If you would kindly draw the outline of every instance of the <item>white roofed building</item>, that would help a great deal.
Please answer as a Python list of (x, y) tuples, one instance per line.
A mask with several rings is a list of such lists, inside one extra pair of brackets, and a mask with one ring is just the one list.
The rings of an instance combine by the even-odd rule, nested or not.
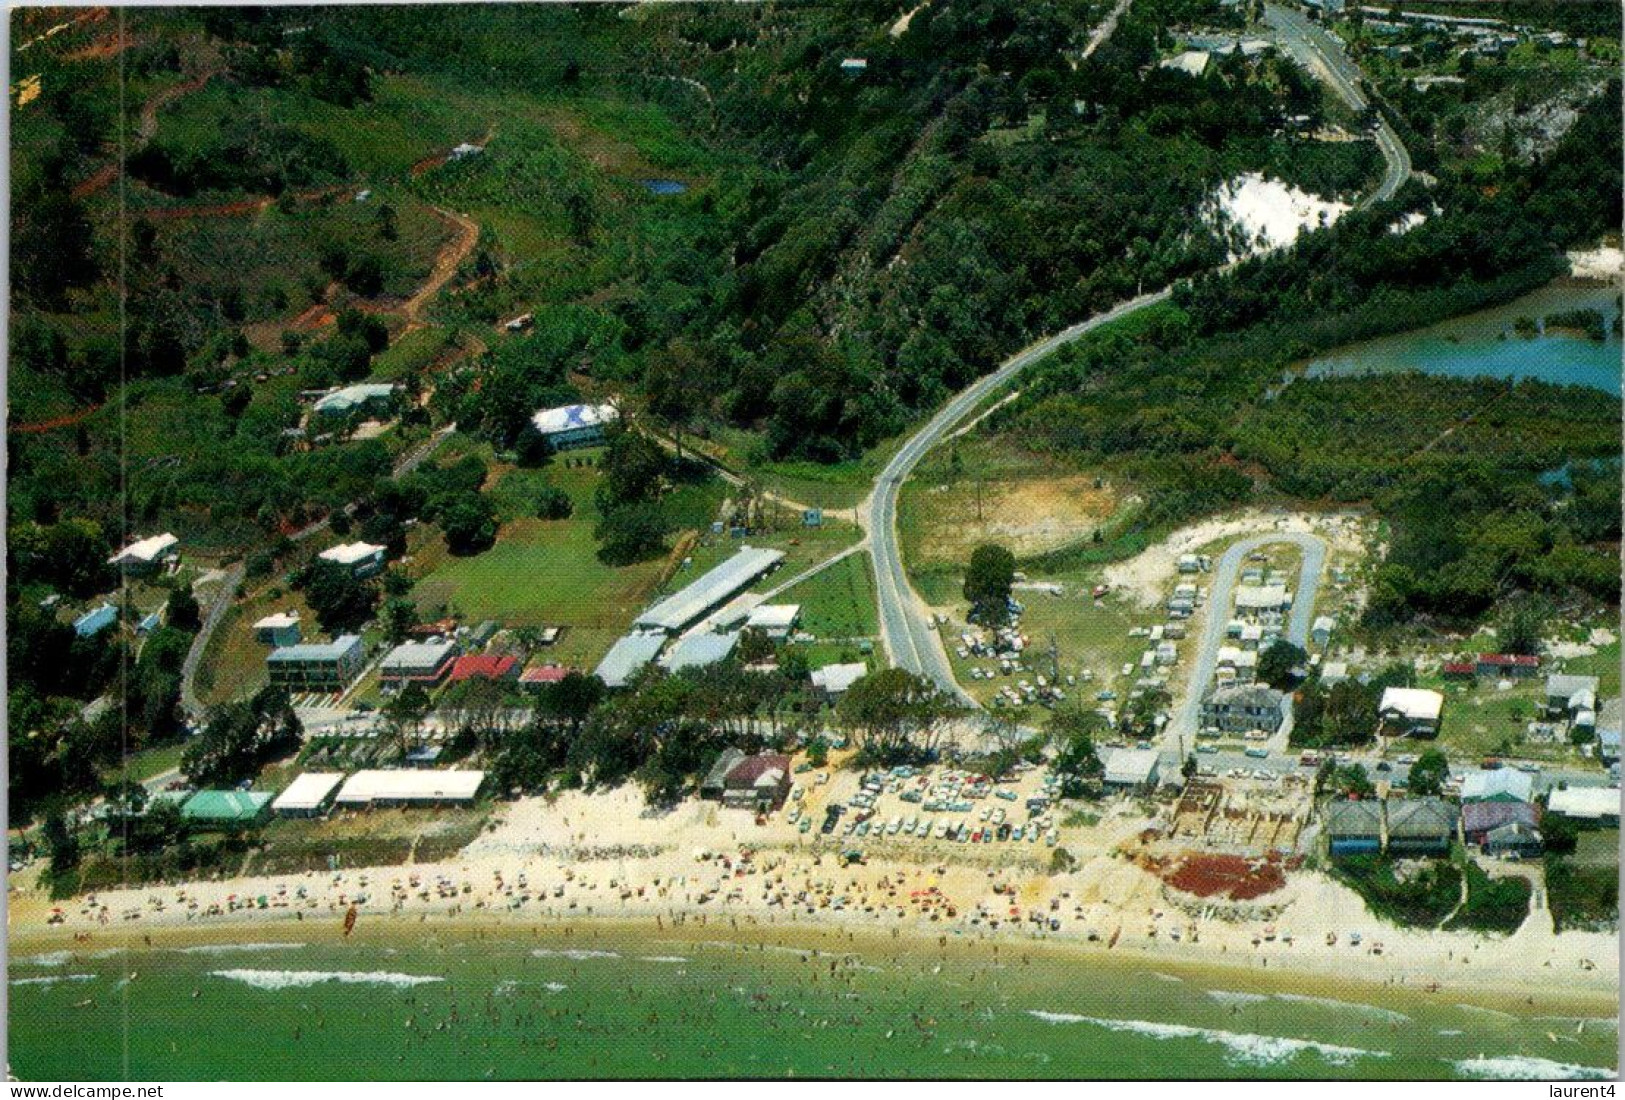
[(1206, 71), (1211, 57), (1207, 52), (1198, 50), (1187, 50), (1173, 57), (1167, 58), (1160, 62), (1160, 68), (1177, 71), (1192, 77), (1201, 77)]
[(794, 629), (800, 614), (800, 604), (762, 604), (752, 609), (747, 616), (746, 623), (747, 628), (759, 630), (770, 638), (781, 639), (788, 637)]
[(841, 695), (857, 681), (868, 674), (868, 666), (860, 662), (830, 665), (811, 671), (810, 679), (813, 687), (831, 698)]
[(1551, 791), (1548, 801), (1548, 812), (1573, 819), (1604, 822), (1617, 822), (1620, 814), (1620, 790), (1616, 787), (1569, 787)]
[(1104, 762), (1104, 783), (1107, 788), (1120, 790), (1143, 789), (1155, 786), (1158, 777), (1159, 755), (1156, 749), (1132, 749), (1120, 748), (1111, 752)]
[(688, 627), (778, 565), (785, 556), (783, 551), (745, 546), (729, 559), (713, 568), (680, 590), (657, 602), (637, 617), (633, 625), (639, 629), (675, 633)]
[(718, 663), (727, 658), (738, 644), (739, 634), (696, 633), (685, 637), (676, 642), (661, 660), (661, 664), (671, 672), (677, 672), (688, 667), (702, 667)]
[(397, 385), (389, 383), (359, 383), (335, 390), (316, 401), (313, 407), (315, 413), (322, 416), (343, 417), (355, 412), (369, 413), (386, 411), (397, 390)]
[(408, 683), (431, 685), (439, 683), (446, 675), (460, 652), (460, 646), (454, 639), (438, 641), (422, 641), (408, 642), (396, 647), (384, 657), (379, 670), (381, 685), (385, 687), (403, 687)]
[(329, 548), (318, 555), (321, 560), (334, 563), (349, 568), (355, 577), (368, 577), (378, 572), (384, 567), (386, 547), (358, 541)]
[(169, 532), (140, 540), (129, 545), (108, 560), (108, 564), (116, 566), (126, 575), (139, 575), (153, 572), (167, 562), (177, 557), (178, 538)]
[(362, 807), (386, 805), (422, 805), (466, 803), (474, 800), (485, 779), (485, 772), (480, 770), (450, 770), (402, 769), (398, 770), (363, 770), (352, 775), (338, 792), (334, 804), (340, 807)]
[(343, 773), (307, 772), (300, 775), (274, 799), (271, 805), (274, 813), (281, 816), (317, 816), (330, 804), (333, 794), (344, 780)]
[(1430, 737), (1437, 736), (1444, 698), (1439, 692), (1426, 689), (1390, 687), (1385, 689), (1378, 705), (1378, 715), (1381, 732), (1388, 736), (1417, 736)]
[(299, 613), (295, 611), (273, 613), (254, 622), (253, 627), (256, 640), (262, 644), (278, 647), (298, 644), (302, 639)]
[(618, 421), (620, 417), (619, 411), (613, 404), (580, 404), (557, 407), (539, 411), (533, 415), (531, 422), (533, 428), (555, 451), (594, 445), (603, 441), (608, 426)]
[(666, 636), (656, 633), (633, 633), (618, 639), (598, 665), (594, 674), (609, 688), (620, 688), (626, 686), (637, 672), (654, 660), (666, 641)]

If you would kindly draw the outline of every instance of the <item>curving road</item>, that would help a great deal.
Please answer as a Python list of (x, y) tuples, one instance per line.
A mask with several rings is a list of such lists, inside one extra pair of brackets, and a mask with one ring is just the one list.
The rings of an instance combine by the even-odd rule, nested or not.
[(1241, 540), (1227, 549), (1215, 567), (1213, 584), (1206, 603), (1206, 619), (1185, 699), (1165, 732), (1164, 748), (1193, 745), (1199, 719), (1201, 698), (1215, 671), (1218, 651), (1224, 640), (1239, 570), (1248, 555), (1266, 545), (1284, 543), (1295, 545), (1300, 549), (1302, 557), (1286, 633), (1286, 639), (1301, 647), (1307, 642), (1327, 550), (1326, 543), (1316, 535), (1302, 532), (1268, 532)]
[[(1340, 40), (1300, 11), (1273, 4), (1265, 4), (1265, 20), (1282, 46), (1301, 66), (1321, 79), (1355, 112), (1364, 112), (1371, 106), (1359, 86), (1363, 75), (1343, 49)], [(1385, 160), (1384, 176), (1376, 189), (1358, 204), (1363, 207), (1392, 198), (1412, 174), (1412, 166), (1408, 152), (1386, 119), (1378, 113), (1375, 140)]]
[(894, 665), (924, 677), (969, 702), (969, 698), (955, 681), (943, 644), (905, 573), (896, 532), (896, 505), (901, 486), (923, 456), (973, 411), (991, 393), (1028, 366), (1095, 329), (1170, 297), (1168, 288), (1130, 300), (1026, 348), (951, 399), (932, 419), (900, 448), (880, 474), (873, 492), (860, 507), (869, 536), (876, 580), (881, 634), (887, 655)]
[[(878, 477), (873, 492), (860, 508), (869, 537), (876, 580), (880, 629), (886, 653), (894, 665), (927, 678), (966, 701), (970, 699), (955, 681), (945, 650), (904, 570), (896, 532), (896, 507), (900, 487), (923, 456), (957, 426), (986, 397), (1026, 367), (1090, 331), (1169, 297), (1170, 287), (1121, 304), (1027, 348), (956, 396), (896, 453)], [(1369, 105), (1359, 86), (1361, 74), (1334, 37), (1297, 10), (1266, 3), (1264, 17), (1283, 48), (1355, 110), (1364, 112)], [(1385, 161), (1385, 173), (1375, 190), (1360, 202), (1361, 207), (1389, 199), (1412, 175), (1410, 156), (1389, 123), (1379, 115), (1375, 138)], [(1300, 583), (1300, 591), (1308, 587), (1308, 599), (1293, 607), (1293, 637), (1300, 642), (1306, 638), (1314, 588)], [(1316, 544), (1304, 549), (1306, 570), (1312, 553), (1316, 562), (1312, 584), (1317, 586), (1324, 545), (1305, 535)], [(1298, 541), (1296, 536), (1271, 535), (1264, 541)], [(1193, 724), (1198, 702), (1186, 701)]]

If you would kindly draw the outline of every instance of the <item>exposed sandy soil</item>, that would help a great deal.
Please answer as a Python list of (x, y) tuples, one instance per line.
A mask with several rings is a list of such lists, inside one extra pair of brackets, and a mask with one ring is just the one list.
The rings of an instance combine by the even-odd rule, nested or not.
[(1275, 531), (1316, 533), (1326, 540), (1333, 555), (1364, 553), (1367, 542), (1364, 535), (1366, 521), (1353, 513), (1271, 512), (1252, 510), (1242, 513), (1216, 517), (1178, 530), (1162, 542), (1125, 561), (1111, 565), (1105, 571), (1105, 581), (1148, 608), (1164, 598), (1176, 574), (1178, 557), (1220, 540)]
[(1095, 478), (1089, 474), (1038, 479), (984, 482), (981, 487), (981, 517), (978, 521), (977, 485), (967, 478), (953, 485), (924, 487), (905, 505), (918, 527), (918, 534), (910, 537), (910, 561), (963, 563), (976, 545), (989, 541), (1001, 542), (1020, 558), (1046, 552), (1087, 537), (1115, 512), (1118, 501), (1112, 489), (1095, 489)]

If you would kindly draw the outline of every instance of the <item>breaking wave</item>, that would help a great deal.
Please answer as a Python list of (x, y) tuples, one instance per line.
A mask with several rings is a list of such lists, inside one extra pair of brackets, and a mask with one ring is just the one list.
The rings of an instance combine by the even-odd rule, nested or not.
[(1306, 1051), (1314, 1052), (1333, 1065), (1345, 1065), (1359, 1057), (1389, 1057), (1389, 1052), (1334, 1045), (1310, 1040), (1225, 1031), (1184, 1025), (1135, 1020), (1121, 1020), (1030, 1010), (1031, 1015), (1051, 1023), (1088, 1023), (1111, 1031), (1138, 1034), (1155, 1040), (1196, 1039), (1223, 1047), (1229, 1062), (1251, 1066), (1265, 1066), (1287, 1061)]
[(659, 963), (688, 963), (690, 959), (680, 956), (664, 956), (659, 955), (655, 956), (641, 956), (639, 961)]
[(1373, 1005), (1339, 1000), (1331, 998), (1289, 993), (1276, 993), (1274, 998), (1286, 1002), (1308, 1004), (1348, 1011), (1378, 1018), (1395, 1023), (1409, 1023), (1412, 1018), (1403, 1013)]
[(1532, 1056), (1513, 1055), (1496, 1057), (1484, 1057), (1454, 1061), (1452, 1066), (1462, 1075), (1483, 1079), (1501, 1080), (1606, 1079), (1614, 1076), (1613, 1070), (1603, 1068), (1563, 1063)]
[(60, 982), (77, 982), (94, 980), (97, 975), (89, 974), (65, 974), (11, 979), (9, 984), (13, 986), (50, 986)]
[(275, 942), (251, 943), (235, 943), (200, 945), (174, 949), (177, 953), (189, 955), (209, 955), (243, 953), (263, 951), (301, 949), (307, 944), (294, 942)]
[(1269, 995), (1249, 992), (1222, 990), (1207, 990), (1207, 994), (1211, 999), (1228, 1006), (1248, 1005), (1269, 1001)]
[(30, 956), (14, 960), (15, 964), (47, 967), (56, 967), (65, 965), (73, 956), (72, 951), (63, 950)]
[(444, 981), (440, 976), (415, 975), (380, 971), (359, 972), (345, 971), (308, 971), (286, 970), (232, 969), (211, 971), (212, 976), (239, 981), (259, 989), (277, 990), (312, 986), (332, 982), (347, 984), (377, 984), (403, 988)]
[(539, 958), (565, 958), (577, 961), (593, 959), (620, 958), (619, 953), (612, 951), (584, 949), (554, 949), (540, 948), (532, 951), (531, 956)]

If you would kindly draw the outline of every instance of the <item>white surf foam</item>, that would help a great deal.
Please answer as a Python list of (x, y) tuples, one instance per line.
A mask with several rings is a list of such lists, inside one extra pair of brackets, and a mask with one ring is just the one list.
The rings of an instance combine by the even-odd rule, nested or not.
[(1267, 1001), (1271, 998), (1267, 994), (1225, 990), (1207, 990), (1207, 995), (1214, 1000), (1224, 1005), (1249, 1005)]
[(405, 988), (444, 981), (440, 976), (416, 975), (379, 971), (360, 972), (241, 969), (211, 971), (212, 976), (238, 981), (264, 990), (277, 990), (312, 986), (332, 982), (347, 984), (374, 984)]
[(1332, 1064), (1343, 1065), (1359, 1057), (1388, 1057), (1390, 1053), (1291, 1038), (1234, 1032), (1183, 1025), (1148, 1021), (1101, 1018), (1031, 1010), (1031, 1015), (1052, 1023), (1088, 1023), (1114, 1032), (1138, 1034), (1155, 1040), (1196, 1039), (1224, 1047), (1227, 1059), (1233, 1063), (1254, 1066), (1273, 1065), (1293, 1058), (1304, 1052), (1314, 1052)]
[(11, 979), (9, 984), (13, 986), (50, 986), (60, 982), (77, 982), (94, 980), (96, 976), (92, 974), (65, 974), (63, 975), (56, 975)]
[(1275, 998), (1286, 1002), (1308, 1004), (1351, 1012), (1374, 1017), (1396, 1023), (1410, 1022), (1411, 1017), (1399, 1012), (1364, 1003), (1350, 1002), (1324, 997), (1286, 993), (1277, 993)]
[(568, 986), (564, 984), (556, 982), (546, 982), (543, 987), (551, 992), (562, 992), (567, 990)]
[(57, 967), (65, 965), (74, 955), (71, 951), (63, 950), (25, 957), (15, 960), (16, 964), (28, 965), (44, 967)]
[(1475, 1078), (1498, 1080), (1547, 1080), (1606, 1079), (1614, 1076), (1614, 1070), (1559, 1062), (1531, 1056), (1514, 1055), (1495, 1057), (1482, 1057), (1452, 1062), (1458, 1073)]
[(299, 949), (305, 947), (305, 943), (291, 942), (273, 942), (251, 943), (235, 943), (200, 945), (174, 949), (179, 953), (189, 955), (209, 955), (243, 953), (266, 951)]
[(531, 951), (532, 957), (543, 958), (565, 958), (577, 961), (593, 959), (620, 958), (617, 952), (611, 951), (584, 949), (550, 949), (542, 948)]
[(640, 961), (659, 963), (670, 963), (675, 964), (684, 963), (688, 963), (690, 959), (680, 956), (641, 956)]

